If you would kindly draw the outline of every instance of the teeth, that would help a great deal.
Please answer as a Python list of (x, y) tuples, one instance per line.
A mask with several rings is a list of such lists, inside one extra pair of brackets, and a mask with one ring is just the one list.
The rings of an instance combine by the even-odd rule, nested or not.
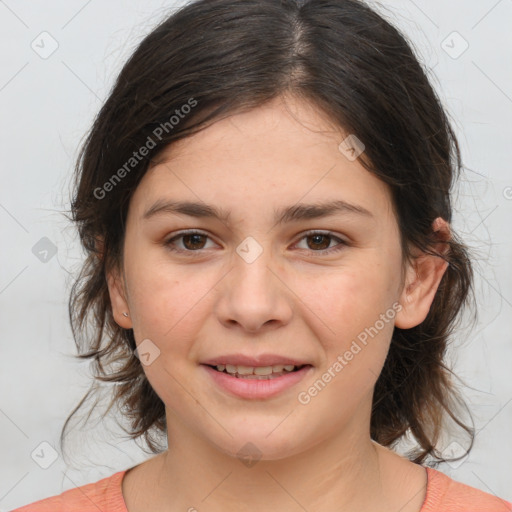
[(222, 364), (216, 366), (217, 370), (221, 372), (225, 371), (230, 374), (234, 375), (236, 374), (246, 376), (268, 376), (274, 374), (282, 374), (284, 369), (285, 372), (290, 372), (295, 369), (295, 365), (279, 365), (256, 367), (251, 367), (240, 365)]
[(264, 376), (267, 375), (271, 375), (273, 372), (273, 367), (271, 366), (267, 366), (265, 367), (255, 367), (252, 373), (253, 373), (256, 375)]
[(250, 367), (238, 365), (236, 367), (235, 365), (236, 371), (239, 375), (250, 375), (256, 372), (253, 372), (254, 368), (252, 367)]

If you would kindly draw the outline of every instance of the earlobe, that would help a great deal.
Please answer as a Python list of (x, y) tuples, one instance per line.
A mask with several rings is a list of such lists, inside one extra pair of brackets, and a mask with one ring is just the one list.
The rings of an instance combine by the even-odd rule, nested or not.
[[(399, 301), (402, 306), (396, 317), (395, 326), (402, 329), (409, 329), (422, 323), (427, 316), (443, 276), (449, 264), (439, 255), (433, 255), (425, 253), (421, 253), (408, 264), (405, 283)], [(450, 236), (449, 225), (442, 218), (437, 218), (433, 225), (434, 230), (442, 240), (448, 240)], [(446, 255), (449, 248), (446, 244), (444, 248), (440, 253)]]

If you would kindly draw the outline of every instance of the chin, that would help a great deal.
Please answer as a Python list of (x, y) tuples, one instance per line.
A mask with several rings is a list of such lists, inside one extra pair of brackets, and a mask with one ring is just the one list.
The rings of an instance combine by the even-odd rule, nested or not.
[(280, 460), (294, 455), (300, 452), (304, 449), (298, 439), (290, 433), (289, 429), (278, 427), (279, 421), (268, 422), (268, 418), (259, 425), (253, 425), (249, 429), (245, 425), (230, 426), (226, 424), (226, 429), (230, 432), (233, 437), (225, 436), (223, 440), (212, 440), (219, 450), (231, 457), (238, 458), (242, 461), (248, 461), (247, 465), (250, 467), (251, 461), (264, 460)]

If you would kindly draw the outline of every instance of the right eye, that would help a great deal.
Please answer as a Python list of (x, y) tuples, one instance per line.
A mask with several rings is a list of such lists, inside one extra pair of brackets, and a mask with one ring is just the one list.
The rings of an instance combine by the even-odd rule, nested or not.
[[(164, 245), (170, 250), (176, 252), (184, 253), (185, 252), (191, 253), (192, 252), (197, 252), (204, 249), (205, 239), (209, 238), (207, 234), (196, 230), (189, 230), (180, 233), (167, 240)], [(181, 239), (182, 239), (183, 247), (185, 248), (175, 248), (175, 241)]]

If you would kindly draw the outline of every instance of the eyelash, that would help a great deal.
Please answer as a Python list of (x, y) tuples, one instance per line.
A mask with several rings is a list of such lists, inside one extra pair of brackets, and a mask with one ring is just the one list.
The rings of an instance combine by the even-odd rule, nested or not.
[[(333, 248), (318, 250), (304, 249), (312, 253), (329, 254), (339, 251), (349, 244), (329, 231), (327, 232), (311, 230), (303, 234), (303, 235), (299, 240), (299, 242), (306, 238), (317, 235), (322, 235), (338, 241), (338, 245), (334, 246)], [(177, 249), (171, 245), (174, 241), (188, 235), (201, 235), (210, 238), (207, 234), (196, 230), (181, 231), (178, 235), (173, 236), (163, 244), (170, 250), (177, 253), (190, 253), (191, 256), (199, 256), (204, 249), (191, 250), (183, 249)]]

